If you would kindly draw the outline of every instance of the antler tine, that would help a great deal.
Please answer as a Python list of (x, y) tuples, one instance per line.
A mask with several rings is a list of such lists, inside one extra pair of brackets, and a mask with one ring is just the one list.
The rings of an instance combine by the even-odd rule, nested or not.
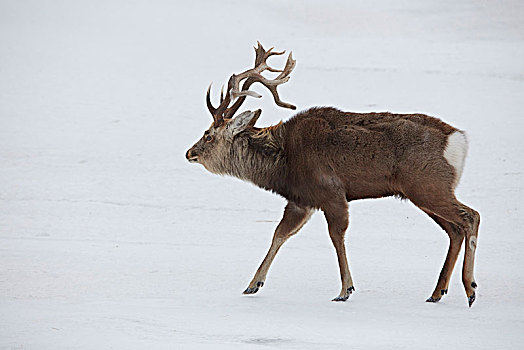
[(222, 97), (222, 92), (221, 95), (221, 102), (215, 113), (215, 122), (217, 125), (221, 123), (227, 114), (228, 107), (231, 101), (231, 92), (230, 94), (234, 73), (229, 79), (226, 91), (225, 96)]
[(276, 55), (281, 55), (285, 53), (285, 49), (284, 51), (277, 51), (273, 52), (274, 47), (273, 47), (266, 51), (266, 52), (264, 56), (265, 60), (266, 59), (271, 56)]
[(254, 48), (255, 50), (256, 55), (255, 60), (255, 68), (263, 62), (266, 51), (265, 50), (259, 41), (257, 41), (258, 46)]
[(276, 52), (271, 51), (275, 48), (270, 48), (266, 53), (265, 55), (265, 59), (269, 58), (270, 56), (277, 55), (283, 55), (285, 53), (285, 49), (284, 51), (274, 51)]
[(212, 82), (208, 87), (206, 96), (206, 100), (207, 106), (214, 119), (214, 125), (217, 126), (221, 125), (224, 119), (224, 113), (229, 105), (231, 99), (230, 96), (229, 89), (224, 97), (223, 93), (223, 88), (222, 86), (220, 100), (220, 104), (217, 109), (212, 105), (210, 95)]
[[(279, 106), (284, 108), (288, 108), (294, 110), (296, 109), (296, 106), (282, 101), (281, 100), (276, 89), (277, 85), (269, 85), (271, 86), (266, 86), (270, 91), (272, 94), (274, 98), (275, 103)], [(289, 80), (289, 77), (285, 80), (285, 81)]]
[(293, 59), (292, 55), (292, 51), (290, 51), (290, 52), (287, 59), (285, 67), (283, 70), (280, 70), (282, 73), (277, 76), (275, 80), (283, 79), (284, 78), (289, 76), (295, 67), (296, 65), (296, 60)]
[(215, 114), (217, 109), (212, 105), (210, 97), (210, 94), (212, 83), (210, 83), (207, 90), (206, 98), (206, 102), (209, 112), (214, 116)]

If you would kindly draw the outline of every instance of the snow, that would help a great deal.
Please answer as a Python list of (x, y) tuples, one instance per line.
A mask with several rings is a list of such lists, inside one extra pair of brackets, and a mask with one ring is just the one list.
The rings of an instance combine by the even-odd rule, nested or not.
[[(225, 349), (234, 348), (331, 349), (345, 347), (355, 349), (516, 349), (524, 345), (524, 268), (522, 227), (524, 103), (524, 3), (517, 1), (374, 1), (368, 2), (194, 1), (3, 1), (0, 7), (0, 349)], [(318, 105), (332, 105), (348, 111), (420, 112), (436, 116), (468, 132), (469, 153), (457, 196), (482, 214), (476, 262), (477, 300), (469, 310), (460, 275), (462, 255), (454, 272), (448, 295), (437, 305), (424, 302), (433, 289), (447, 250), (447, 236), (413, 204), (392, 199), (351, 202), (350, 227), (346, 241), (356, 291), (346, 303), (330, 302), (340, 289), (338, 266), (321, 212), (281, 249), (260, 292), (252, 296), (241, 295), (264, 256), (286, 201), (236, 179), (218, 177), (185, 160), (185, 152), (212, 122), (203, 101), (207, 85), (214, 80), (215, 102), (219, 85), (232, 74), (251, 66), (257, 39), (267, 47), (292, 50), (298, 64), (289, 82), (279, 89), (283, 100), (297, 105), (299, 110)], [(246, 101), (245, 109), (263, 108), (258, 125), (270, 125), (290, 117), (291, 111), (277, 108), (263, 88), (255, 87), (265, 98)], [(277, 67), (285, 57), (272, 59)]]

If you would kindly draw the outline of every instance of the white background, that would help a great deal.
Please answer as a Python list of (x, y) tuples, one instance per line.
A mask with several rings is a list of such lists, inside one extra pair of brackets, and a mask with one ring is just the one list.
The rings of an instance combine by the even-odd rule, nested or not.
[[(524, 345), (523, 197), (524, 75), (524, 5), (518, 1), (212, 1), (0, 1), (0, 349), (165, 349), (192, 348), (375, 349), (516, 349)], [(350, 229), (345, 239), (356, 290), (347, 303), (330, 302), (340, 289), (338, 266), (323, 217), (319, 212), (279, 253), (262, 290), (254, 296), (241, 295), (264, 256), (286, 201), (243, 182), (210, 174), (200, 166), (187, 163), (183, 154), (212, 122), (204, 101), (206, 86), (214, 80), (216, 102), (218, 88), (233, 73), (252, 67), (256, 42), (292, 51), (298, 63), (290, 81), (279, 89), (282, 100), (296, 104), (299, 110), (327, 104), (349, 111), (420, 112), (436, 116), (469, 133), (470, 150), (457, 198), (482, 213), (476, 267), (477, 300), (470, 310), (460, 279), (461, 255), (447, 295), (439, 304), (424, 303), (434, 288), (449, 242), (444, 232), (411, 203), (390, 199), (351, 202)], [(246, 102), (245, 108), (264, 108), (258, 125), (265, 126), (290, 118), (292, 112), (276, 107), (262, 86), (254, 88), (266, 97)], [(272, 58), (273, 66), (283, 65), (283, 58)]]

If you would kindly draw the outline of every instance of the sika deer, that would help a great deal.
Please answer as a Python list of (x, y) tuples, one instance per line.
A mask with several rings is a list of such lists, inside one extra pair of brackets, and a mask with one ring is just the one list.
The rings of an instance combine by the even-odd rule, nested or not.
[[(213, 117), (213, 123), (203, 136), (186, 154), (188, 161), (200, 163), (211, 173), (231, 175), (283, 196), (288, 202), (267, 254), (244, 294), (255, 294), (264, 284), (268, 270), (276, 254), (284, 242), (299, 231), (317, 208), (323, 211), (328, 224), (329, 235), (336, 250), (341, 275), (342, 289), (334, 301), (346, 301), (354, 289), (345, 251), (344, 237), (348, 224), (348, 202), (358, 199), (394, 196), (408, 199), (428, 215), (450, 236), (449, 250), (435, 288), (428, 302), (437, 302), (447, 293), (449, 281), (463, 241), (466, 240), (462, 279), (470, 307), (475, 300), (474, 261), (480, 216), (477, 212), (457, 200), (454, 192), (462, 173), (468, 146), (465, 133), (435, 118), (421, 114), (363, 113), (343, 112), (335, 108), (319, 107), (300, 112), (284, 123), (264, 128), (254, 127), (262, 111), (247, 111), (233, 117), (247, 96), (261, 97), (248, 89), (256, 81), (270, 89), (277, 105), (292, 109), (297, 108), (280, 100), (276, 87), (288, 81), (295, 64), (290, 52), (284, 70), (273, 69), (265, 63), (270, 56), (285, 53), (266, 50), (259, 43), (256, 52), (255, 67), (230, 78), (225, 95), (221, 94), (219, 108), (214, 108), (210, 100), (210, 85), (206, 98), (208, 108)], [(261, 73), (267, 70), (280, 73), (274, 80), (266, 79)]]

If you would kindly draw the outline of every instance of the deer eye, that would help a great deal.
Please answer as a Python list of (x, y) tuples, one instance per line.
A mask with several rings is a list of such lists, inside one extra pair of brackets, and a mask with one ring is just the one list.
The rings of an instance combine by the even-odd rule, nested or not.
[(214, 139), (213, 138), (212, 136), (208, 134), (209, 135), (205, 135), (205, 140), (206, 142), (210, 142)]

